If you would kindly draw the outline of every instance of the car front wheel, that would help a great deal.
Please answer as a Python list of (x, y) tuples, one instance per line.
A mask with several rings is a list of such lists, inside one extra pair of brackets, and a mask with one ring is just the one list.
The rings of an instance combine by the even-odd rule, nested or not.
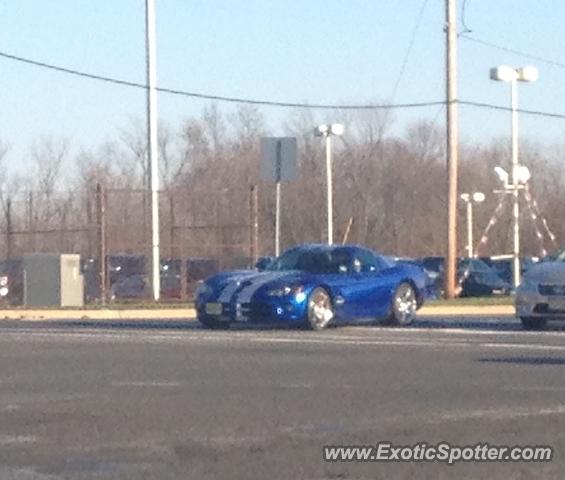
[(543, 318), (533, 317), (521, 317), (521, 321), (524, 329), (529, 330), (540, 330), (544, 329), (547, 323), (547, 319)]
[(401, 326), (409, 325), (415, 319), (417, 308), (418, 308), (416, 294), (412, 286), (408, 283), (401, 283), (396, 289), (392, 298), (391, 313), (384, 323), (388, 325)]
[(324, 288), (318, 287), (313, 290), (308, 299), (308, 308), (307, 312), (306, 325), (309, 329), (316, 330), (321, 330), (327, 327), (334, 316), (332, 301), (330, 295)]

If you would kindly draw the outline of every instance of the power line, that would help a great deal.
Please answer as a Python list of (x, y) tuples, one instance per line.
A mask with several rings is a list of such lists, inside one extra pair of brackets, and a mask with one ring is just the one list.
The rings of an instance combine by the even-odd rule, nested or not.
[[(443, 101), (416, 102), (412, 103), (396, 104), (360, 104), (356, 105), (324, 104), (316, 104), (250, 99), (199, 93), (161, 87), (157, 87), (156, 90), (163, 93), (201, 99), (244, 104), (290, 108), (323, 109), (361, 110), (380, 109), (391, 109), (414, 108), (442, 105)], [(31, 59), (22, 57), (4, 52), (0, 52), (0, 57), (27, 64), (63, 73), (133, 88), (145, 89), (149, 88), (144, 84), (90, 73), (46, 63)]]
[(462, 39), (485, 46), (503, 51), (517, 55), (537, 61), (543, 63), (557, 67), (565, 68), (565, 63), (559, 62), (536, 55), (514, 49), (503, 46), (490, 42), (474, 37), (462, 33), (460, 36)]
[[(502, 106), (480, 102), (472, 101), (458, 100), (457, 104), (481, 108), (486, 108), (495, 110), (506, 111), (512, 111), (512, 107)], [(565, 114), (554, 113), (541, 111), (518, 108), (516, 111), (520, 113), (528, 115), (545, 117), (559, 119), (565, 119)]]
[(461, 13), (461, 23), (463, 27), (463, 32), (459, 35), (461, 36), (467, 33), (471, 33), (473, 31), (467, 26), (466, 21), (466, 12), (467, 0), (463, 0), (462, 8)]
[(395, 83), (391, 97), (391, 101), (394, 101), (398, 88), (405, 71), (409, 57), (414, 45), (415, 41), (423, 16), (425, 10), (428, 2), (428, 0), (423, 0), (417, 18), (416, 22), (413, 28), (411, 33), (411, 37), (406, 51), (403, 60), (399, 73), (398, 77)]
[[(322, 109), (366, 110), (375, 109), (391, 109), (414, 108), (436, 106), (443, 106), (447, 104), (446, 100), (436, 101), (391, 104), (361, 104), (355, 105), (323, 104), (314, 104), (290, 102), (283, 102), (240, 98), (198, 93), (161, 87), (156, 87), (159, 92), (187, 97), (235, 103), (291, 108)], [(80, 71), (18, 56), (4, 52), (0, 52), (0, 57), (43, 68), (81, 77), (133, 88), (145, 89), (149, 88), (144, 84)], [(461, 105), (505, 111), (511, 111), (510, 107), (474, 101), (456, 100), (455, 102)], [(547, 112), (518, 108), (517, 112), (525, 114), (560, 119), (565, 119), (565, 114)], [(557, 64), (561, 66), (565, 66), (565, 64)]]

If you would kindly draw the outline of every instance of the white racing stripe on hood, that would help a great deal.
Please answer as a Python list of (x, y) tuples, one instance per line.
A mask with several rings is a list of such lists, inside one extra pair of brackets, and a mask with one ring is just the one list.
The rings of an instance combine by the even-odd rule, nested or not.
[(228, 281), (228, 282), (222, 290), (218, 298), (218, 301), (225, 303), (229, 302), (239, 287), (242, 281), (251, 280), (260, 273), (246, 272), (241, 274), (232, 276)]
[(233, 279), (229, 281), (229, 282), (223, 289), (221, 293), (218, 298), (218, 302), (226, 303), (230, 301), (232, 297), (235, 293), (239, 286), (237, 279)]
[[(246, 303), (250, 301), (253, 294), (264, 285), (272, 281), (288, 275), (288, 272), (269, 272), (267, 273), (259, 272), (255, 274), (248, 274), (248, 273), (232, 277), (221, 292), (218, 298), (219, 302), (227, 303), (231, 301), (239, 288), (241, 291), (237, 296), (236, 301), (239, 303)], [(241, 284), (245, 282), (251, 284), (242, 288)]]
[(263, 276), (256, 277), (253, 279), (248, 279), (251, 283), (251, 285), (245, 286), (238, 295), (236, 299), (238, 303), (246, 303), (250, 302), (252, 297), (260, 288), (269, 283), (280, 278), (288, 275), (288, 272), (277, 272), (279, 273), (271, 272), (267, 274), (263, 274), (264, 278), (260, 278)]

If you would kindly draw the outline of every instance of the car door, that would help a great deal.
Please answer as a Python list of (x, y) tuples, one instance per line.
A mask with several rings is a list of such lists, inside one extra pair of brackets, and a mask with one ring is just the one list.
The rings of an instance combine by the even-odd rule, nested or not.
[(349, 250), (350, 264), (347, 274), (343, 278), (341, 289), (341, 298), (343, 302), (341, 310), (345, 320), (360, 319), (371, 319), (385, 315), (389, 308), (392, 283), (385, 273), (388, 266), (378, 257), (370, 251), (358, 248)]

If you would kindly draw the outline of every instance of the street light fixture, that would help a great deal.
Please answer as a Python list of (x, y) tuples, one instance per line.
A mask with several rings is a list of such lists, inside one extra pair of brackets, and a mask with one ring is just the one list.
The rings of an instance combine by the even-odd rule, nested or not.
[[(516, 68), (505, 65), (501, 65), (490, 70), (490, 79), (498, 81), (502, 81), (510, 83), (511, 89), (511, 129), (512, 185), (508, 183), (509, 175), (505, 172), (506, 176), (504, 180), (500, 173), (497, 169), (497, 175), (502, 179), (506, 191), (510, 190), (514, 197), (513, 211), (514, 227), (513, 266), (513, 279), (514, 287), (518, 287), (520, 280), (520, 243), (519, 210), (519, 192), (520, 184), (524, 185), (529, 178), (529, 170), (526, 181), (519, 182), (524, 179), (525, 167), (518, 164), (518, 115), (517, 82), (532, 82), (537, 80), (539, 75), (537, 68), (530, 66)], [(503, 171), (499, 166), (497, 168)]]
[(505, 189), (506, 188), (507, 188), (509, 184), (509, 175), (502, 167), (498, 166), (494, 168), (494, 170), (497, 175), (499, 179), (503, 184)]
[(314, 136), (325, 137), (326, 157), (326, 172), (327, 194), (327, 219), (328, 245), (333, 244), (333, 192), (332, 169), (332, 161), (331, 138), (333, 136), (339, 136), (343, 135), (345, 129), (342, 124), (335, 123), (333, 124), (324, 124), (320, 125), (314, 129)]
[(471, 194), (467, 193), (461, 193), (460, 198), (466, 203), (467, 221), (467, 246), (468, 258), (472, 258), (475, 256), (473, 248), (473, 204), (483, 203), (485, 199), (485, 194), (481, 192), (475, 192)]

